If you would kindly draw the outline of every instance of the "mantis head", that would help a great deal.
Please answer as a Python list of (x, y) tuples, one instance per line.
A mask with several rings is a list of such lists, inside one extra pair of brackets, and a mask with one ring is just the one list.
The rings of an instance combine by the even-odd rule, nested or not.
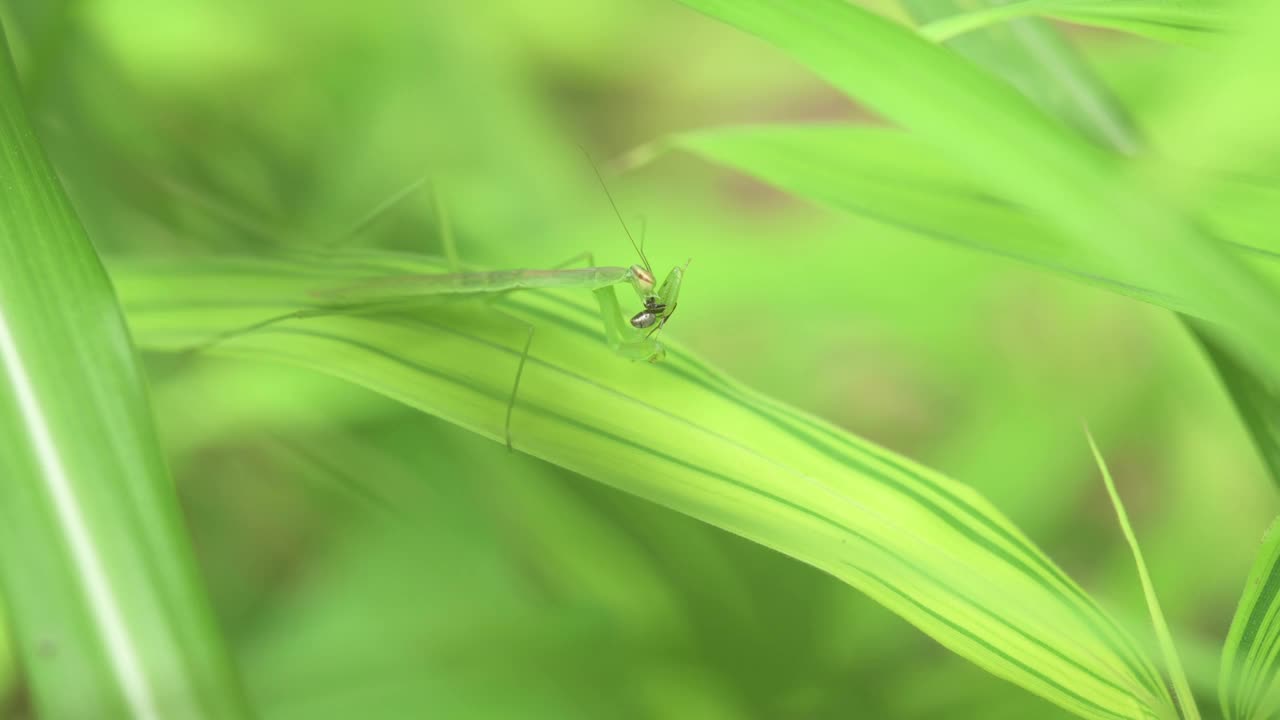
[(639, 343), (650, 362), (657, 362), (665, 356), (665, 350), (658, 341), (651, 339), (652, 335), (663, 327), (676, 308), (679, 291), (687, 265), (674, 267), (658, 287), (651, 266), (644, 252), (645, 227), (642, 223), (639, 244), (632, 235), (600, 172), (587, 151), (582, 149), (627, 237), (643, 263), (630, 266), (627, 276), (644, 305), (644, 309), (632, 316), (628, 322), (637, 330), (649, 330)]

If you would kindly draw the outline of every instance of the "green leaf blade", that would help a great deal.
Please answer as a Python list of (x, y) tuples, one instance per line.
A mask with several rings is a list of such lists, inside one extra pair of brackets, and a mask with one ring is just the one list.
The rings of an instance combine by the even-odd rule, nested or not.
[[(597, 312), (572, 293), (525, 293), (501, 300), (501, 315), (474, 303), (447, 303), (404, 314), (318, 317), (278, 324), (215, 346), (210, 352), (285, 362), (350, 380), (501, 442), (507, 401), (527, 329), (506, 316), (532, 324), (536, 330), (513, 413), (512, 438), (515, 448), (721, 527), (814, 565), (864, 591), (954, 651), (1086, 718), (1169, 716), (1172, 705), (1152, 665), (1109, 617), (994, 508), (967, 488), (818, 420), (747, 390), (675, 345), (658, 365), (622, 361), (603, 346)], [(120, 263), (113, 272), (139, 341), (149, 348), (173, 351), (306, 302), (308, 291), (333, 283), (341, 267), (439, 273), (442, 266), (408, 257), (357, 253), (341, 255), (330, 264), (222, 260), (188, 264), (179, 269)]]
[(1139, 544), (1112, 476), (1092, 434), (1086, 429), (1086, 436), (1126, 541), (1129, 546), (1137, 570), (1152, 623), (1184, 717), (1194, 720), (1200, 720), (1199, 711), (1184, 670), (1153, 584)]
[(143, 378), (106, 274), (30, 127), (4, 40), (0, 37), (0, 210), (0, 400), (0, 576), (36, 707), (48, 717), (238, 717), (244, 715), (244, 700), (198, 581), (175, 496), (154, 431)]
[(1280, 521), (1268, 528), (1254, 562), (1231, 624), (1222, 654), (1219, 687), (1221, 708), (1227, 720), (1249, 720), (1272, 717), (1280, 710), (1280, 690), (1276, 682), (1280, 669), (1274, 649), (1275, 640), (1280, 630)]

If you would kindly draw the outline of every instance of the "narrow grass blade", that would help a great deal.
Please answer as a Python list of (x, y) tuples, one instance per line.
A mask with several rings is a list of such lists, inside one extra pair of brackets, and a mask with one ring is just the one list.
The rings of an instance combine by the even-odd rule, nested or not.
[(1280, 522), (1274, 522), (1266, 533), (1234, 615), (1222, 654), (1219, 687), (1221, 707), (1226, 720), (1256, 720), (1275, 717), (1280, 711), (1280, 660), (1276, 652), (1277, 640), (1280, 636)]
[(1188, 330), (1199, 344), (1214, 367), (1230, 397), (1273, 483), (1280, 487), (1280, 395), (1246, 368), (1209, 333), (1196, 322), (1187, 321)]
[(37, 710), (49, 718), (234, 718), (246, 715), (243, 700), (198, 578), (175, 495), (153, 427), (144, 379), (106, 274), (25, 117), (21, 94), (0, 32), (0, 581), (5, 591), (8, 614)]
[[(327, 316), (286, 322), (213, 346), (213, 352), (307, 367), (352, 381), (500, 442), (512, 383), (530, 323), (536, 330), (513, 415), (512, 438), (515, 448), (734, 532), (815, 566), (858, 588), (969, 660), (1086, 718), (1172, 717), (1172, 704), (1156, 671), (1127, 635), (1010, 523), (970, 489), (737, 384), (669, 341), (667, 361), (654, 365), (622, 361), (603, 344), (599, 314), (586, 294), (560, 291), (506, 296), (497, 313), (480, 302), (452, 302), (410, 313)], [(442, 271), (442, 264), (404, 255), (349, 253), (329, 259), (227, 259), (182, 263), (119, 263), (112, 270), (140, 344), (169, 352), (308, 303), (311, 291), (371, 275)]]
[(977, 66), (897, 25), (842, 0), (682, 0), (687, 5), (769, 41), (841, 89), (930, 144), (957, 166), (966, 168), (988, 188), (1043, 215), (1077, 245), (1145, 287), (1168, 287), (1193, 305), (1215, 308), (1215, 316), (1233, 318), (1247, 330), (1230, 335), (1229, 343), (1269, 378), (1280, 377), (1280, 346), (1262, 339), (1280, 335), (1276, 290), (1234, 256), (1214, 244), (1182, 209), (1168, 205), (1163, 192), (1137, 182), (1129, 162), (1076, 134), (1000, 80), (984, 74)]
[[(1045, 112), (1066, 122), (1103, 145), (1127, 154), (1135, 153), (1140, 145), (1137, 132), (1131, 119), (1111, 93), (1098, 79), (1088, 64), (1062, 36), (1056, 27), (1044, 20), (1028, 18), (1010, 21), (998, 27), (977, 31), (946, 41), (947, 46), (1002, 78), (1025, 95)], [(902, 4), (917, 23), (924, 24), (973, 10), (974, 4), (968, 0), (903, 0)], [(979, 7), (992, 6), (994, 0), (977, 3)]]
[[(1280, 67), (1280, 43), (1274, 42), (1280, 31), (1280, 4), (1269, 0), (1242, 1), (1242, 26), (1221, 49), (1198, 56), (1194, 64), (1179, 65), (1180, 77), (1152, 126), (1163, 154), (1177, 159), (1182, 166), (1222, 168), (1265, 179), (1272, 190), (1278, 182), (1274, 161), (1279, 150), (1276, 129), (1280, 124), (1280, 93), (1260, 91), (1259, 78), (1271, 79)], [(1192, 203), (1202, 194), (1202, 187), (1191, 178), (1179, 177), (1152, 157), (1153, 167), (1147, 170), (1154, 177), (1166, 176), (1159, 181)]]
[(1130, 523), (1122, 501), (1103, 457), (1092, 435), (1086, 427), (1085, 433), (1112, 503), (1125, 538), (1130, 547), (1159, 644), (1184, 718), (1191, 720), (1200, 720), (1199, 712), (1170, 631), (1162, 611), (1138, 542)]
[(921, 34), (935, 41), (942, 42), (995, 24), (1026, 17), (1043, 17), (1127, 32), (1155, 39), (1192, 44), (1204, 44), (1215, 36), (1231, 30), (1237, 3), (1214, 0), (1021, 0), (1017, 2), (996, 5), (934, 21), (920, 28)]

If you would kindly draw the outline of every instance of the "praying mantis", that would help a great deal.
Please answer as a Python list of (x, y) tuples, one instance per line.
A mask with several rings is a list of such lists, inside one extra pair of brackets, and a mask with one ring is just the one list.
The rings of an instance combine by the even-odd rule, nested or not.
[[(598, 304), (606, 343), (614, 353), (629, 360), (656, 363), (665, 357), (665, 347), (653, 336), (665, 326), (677, 307), (678, 297), (688, 264), (673, 267), (659, 286), (644, 249), (644, 232), (637, 244), (596, 165), (590, 164), (640, 263), (627, 266), (596, 266), (590, 252), (579, 256), (589, 265), (581, 268), (525, 269), (437, 274), (410, 274), (369, 278), (346, 285), (313, 290), (310, 294), (318, 300), (315, 306), (274, 317), (218, 335), (187, 352), (201, 351), (224, 341), (287, 320), (346, 314), (365, 314), (387, 309), (401, 310), (437, 299), (491, 299), (517, 290), (586, 289), (592, 292)], [(528, 326), (528, 334), (519, 360), (505, 414), (504, 433), (507, 450), (512, 451), (511, 424), (520, 382), (533, 340), (534, 326), (518, 321)], [(443, 207), (433, 190), (446, 258), (457, 268), (457, 252)], [(623, 311), (614, 289), (623, 284), (631, 286), (643, 307), (629, 317)]]

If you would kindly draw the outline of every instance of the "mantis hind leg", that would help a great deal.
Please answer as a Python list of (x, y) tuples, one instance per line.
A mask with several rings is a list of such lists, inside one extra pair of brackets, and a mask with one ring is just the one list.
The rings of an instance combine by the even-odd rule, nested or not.
[(574, 256), (567, 260), (552, 267), (552, 269), (557, 270), (572, 266), (581, 262), (586, 267), (591, 267), (595, 265), (594, 254), (589, 251), (585, 251)]
[[(499, 310), (494, 311), (527, 328), (527, 336), (520, 357), (506, 409), (504, 424), (504, 434), (505, 442), (508, 452), (514, 452), (513, 448), (511, 428), (515, 405), (524, 369), (527, 362), (535, 330), (535, 326)], [(594, 265), (594, 258), (591, 252), (583, 252), (554, 267), (558, 269), (584, 262), (589, 266)]]
[[(514, 452), (511, 431), (514, 410), (523, 373), (529, 354), (535, 329), (533, 325), (518, 319), (504, 312), (494, 309), (501, 315), (527, 328), (527, 335), (518, 363), (504, 417), (504, 438), (506, 447), (509, 453)], [(452, 272), (461, 272), (461, 265), (451, 221), (446, 204), (442, 200), (438, 187), (434, 183), (430, 189), (432, 204), (438, 220), (440, 241), (445, 258)], [(576, 256), (565, 264), (573, 264), (580, 256)]]
[(442, 200), (440, 191), (436, 184), (431, 184), (430, 191), (433, 208), (437, 216), (442, 250), (451, 271), (456, 273), (461, 271), (461, 266), (452, 224), (446, 204)]
[(195, 345), (190, 346), (180, 351), (179, 356), (185, 359), (191, 358), (211, 348), (224, 342), (274, 325), (282, 322), (307, 316), (307, 310), (299, 310), (275, 316), (244, 326), (220, 333)]
[(528, 327), (528, 333), (516, 372), (511, 393), (506, 410), (504, 426), (504, 434), (507, 448), (509, 453), (513, 451), (511, 431), (511, 426), (515, 403), (522, 375), (529, 353), (535, 329), (531, 323)]

